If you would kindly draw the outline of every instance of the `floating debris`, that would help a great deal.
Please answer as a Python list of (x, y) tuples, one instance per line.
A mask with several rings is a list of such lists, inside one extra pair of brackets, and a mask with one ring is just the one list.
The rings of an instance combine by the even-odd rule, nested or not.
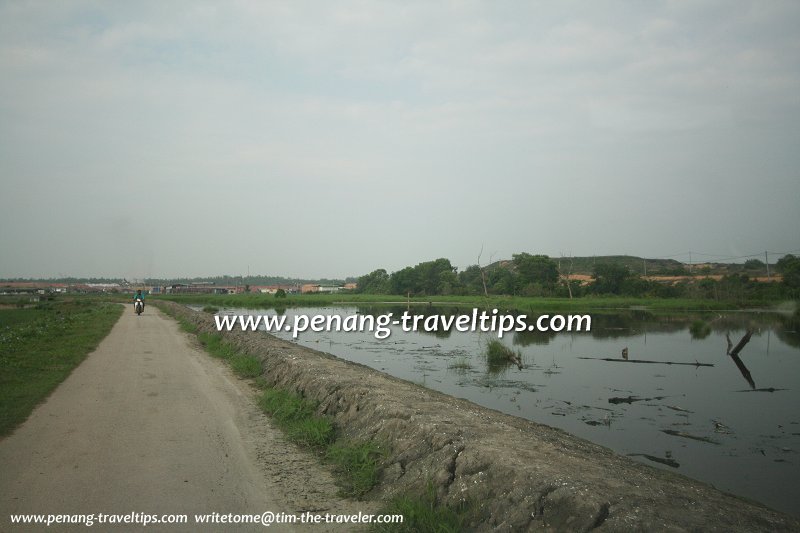
[(714, 420), (712, 420), (713, 423), (715, 427), (715, 431), (716, 433), (727, 434), (731, 434), (730, 428), (727, 426), (718, 421)]
[(625, 359), (607, 358), (582, 357), (578, 357), (578, 359), (625, 363), (636, 363), (653, 364), (676, 365), (703, 367), (713, 367), (715, 364), (701, 363), (697, 361), (693, 363), (687, 362), (659, 361), (647, 360)]
[(720, 443), (711, 439), (706, 437), (698, 436), (679, 431), (666, 429), (662, 429), (661, 431), (669, 435), (674, 436), (685, 438), (698, 441), (716, 445), (720, 445)]
[(777, 388), (770, 387), (768, 388), (761, 388), (747, 389), (735, 391), (736, 392), (766, 392), (773, 393), (779, 391), (784, 391), (789, 390), (791, 389)]
[(667, 405), (666, 407), (673, 410), (684, 413), (692, 413), (694, 412), (677, 406), (673, 406)]
[(668, 396), (662, 396), (647, 398), (641, 398), (633, 396), (626, 397), (615, 397), (609, 398), (608, 402), (614, 404), (626, 403), (631, 404), (634, 402), (643, 401), (660, 400), (670, 397)]
[(680, 464), (674, 460), (668, 457), (667, 458), (663, 458), (641, 453), (629, 453), (628, 456), (635, 457), (643, 457), (651, 461), (659, 463), (674, 468), (679, 468)]

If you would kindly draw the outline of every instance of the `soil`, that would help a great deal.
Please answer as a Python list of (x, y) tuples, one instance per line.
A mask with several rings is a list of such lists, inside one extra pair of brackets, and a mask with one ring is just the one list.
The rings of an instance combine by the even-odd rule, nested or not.
[[(342, 433), (354, 440), (373, 439), (384, 446), (386, 455), (381, 483), (370, 496), (381, 501), (400, 494), (421, 493), (431, 486), (442, 503), (453, 505), (468, 503), (476, 512), (469, 529), (479, 531), (795, 531), (800, 531), (800, 520), (757, 504), (719, 491), (707, 484), (645, 465), (560, 430), (507, 415), (397, 379), (364, 366), (336, 358), (260, 332), (224, 332), (224, 336), (240, 349), (261, 358), (265, 378), (269, 383), (292, 390), (319, 402), (319, 413), (331, 416)], [(215, 331), (212, 317), (169, 302), (158, 304), (168, 306), (204, 331)]]
[[(0, 442), (0, 531), (23, 531), (10, 527), (10, 513), (199, 513), (325, 512), (336, 513), (373, 513), (392, 496), (434, 490), (443, 504), (467, 503), (474, 511), (468, 530), (483, 531), (800, 531), (798, 519), (719, 491), (709, 485), (639, 463), (557, 429), (509, 416), (262, 333), (232, 332), (224, 335), (242, 350), (260, 357), (267, 382), (293, 390), (319, 402), (319, 413), (329, 415), (348, 439), (379, 441), (386, 451), (381, 481), (366, 503), (340, 499), (329, 472), (309, 453), (288, 444), (254, 404), (254, 391), (224, 366), (201, 351), (194, 340), (150, 305), (139, 318), (128, 309), (98, 349), (10, 436)], [(158, 302), (205, 331), (213, 331), (212, 317), (169, 302)], [(150, 531), (203, 531), (191, 520), (189, 525), (147, 526)], [(52, 531), (86, 531), (78, 524), (71, 529), (50, 527)], [(274, 524), (271, 531), (291, 530)], [(206, 530), (232, 530), (219, 525)]]
[[(235, 377), (225, 364), (208, 356), (191, 336), (179, 330), (176, 323), (149, 305), (140, 317), (129, 308), (99, 346), (14, 433), (0, 441), (0, 531), (30, 531), (36, 528), (10, 525), (11, 513), (78, 514), (189, 514), (188, 525), (148, 525), (147, 531), (264, 531), (264, 526), (210, 526), (205, 529), (195, 524), (193, 514), (226, 513), (260, 514), (267, 511), (299, 515), (303, 512), (341, 514), (374, 513), (378, 503), (341, 499), (331, 473), (311, 453), (287, 442), (255, 404), (255, 392), (250, 384)], [(352, 526), (330, 527), (323, 525), (291, 527), (273, 524), (269, 531), (353, 531)], [(87, 531), (86, 525), (55, 525), (39, 531)], [(104, 532), (116, 529), (95, 523), (94, 528)], [(130, 525), (115, 530), (131, 531)]]

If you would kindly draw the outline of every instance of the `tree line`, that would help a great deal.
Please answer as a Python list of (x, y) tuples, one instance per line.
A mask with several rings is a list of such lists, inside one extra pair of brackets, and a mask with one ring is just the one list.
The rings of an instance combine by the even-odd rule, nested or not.
[(384, 269), (379, 269), (358, 278), (356, 292), (368, 294), (385, 294), (417, 296), (452, 295), (495, 295), (549, 297), (574, 297), (594, 295), (611, 295), (645, 297), (682, 297), (736, 300), (800, 298), (800, 258), (788, 254), (776, 263), (775, 268), (784, 280), (780, 283), (767, 283), (757, 282), (744, 273), (728, 274), (717, 280), (701, 274), (684, 281), (668, 283), (646, 279), (623, 263), (598, 262), (593, 268), (589, 283), (568, 279), (568, 265), (562, 265), (546, 255), (536, 255), (523, 252), (512, 256), (511, 261), (501, 261), (486, 267), (471, 265), (460, 271), (446, 257), (406, 267), (390, 274)]

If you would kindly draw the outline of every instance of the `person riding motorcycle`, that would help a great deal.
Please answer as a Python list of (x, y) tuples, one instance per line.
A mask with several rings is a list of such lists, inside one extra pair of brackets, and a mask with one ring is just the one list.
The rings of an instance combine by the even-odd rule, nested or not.
[(133, 299), (134, 301), (134, 312), (136, 312), (136, 302), (141, 299), (142, 307), (142, 312), (144, 309), (144, 301), (145, 299), (141, 289), (138, 289), (136, 294), (135, 294)]

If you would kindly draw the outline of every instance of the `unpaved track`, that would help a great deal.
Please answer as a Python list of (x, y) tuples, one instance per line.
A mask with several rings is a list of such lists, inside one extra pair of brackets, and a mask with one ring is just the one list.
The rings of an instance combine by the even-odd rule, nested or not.
[[(11, 526), (11, 513), (72, 514), (188, 514), (187, 525), (148, 525), (147, 531), (259, 531), (328, 530), (325, 526), (235, 526), (218, 524), (212, 527), (195, 524), (194, 514), (283, 512), (300, 514), (305, 511), (339, 513), (375, 512), (365, 503), (339, 499), (331, 478), (310, 455), (287, 443), (255, 405), (251, 386), (235, 377), (224, 364), (209, 357), (171, 320), (149, 305), (142, 316), (135, 316), (129, 307), (104, 341), (13, 434), (0, 442), (0, 531), (31, 531), (31, 526)], [(40, 527), (49, 531), (114, 530), (98, 523), (88, 530), (84, 525)], [(116, 530), (133, 530), (130, 525)]]

